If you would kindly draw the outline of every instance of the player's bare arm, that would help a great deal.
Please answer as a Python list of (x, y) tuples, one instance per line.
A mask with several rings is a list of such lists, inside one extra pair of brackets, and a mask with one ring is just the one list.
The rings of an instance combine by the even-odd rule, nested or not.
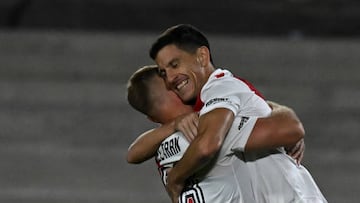
[(198, 170), (205, 166), (216, 154), (220, 149), (227, 133), (230, 128), (234, 119), (234, 115), (232, 111), (224, 108), (220, 108), (209, 112), (200, 117), (199, 122), (198, 130), (198, 134), (189, 146), (183, 157), (175, 166), (170, 172), (167, 181), (167, 190), (173, 202), (177, 202), (177, 199), (183, 188), (185, 180), (195, 173)]
[(149, 130), (143, 133), (138, 137), (135, 140), (128, 149), (127, 158), (127, 163), (137, 164), (141, 163), (153, 157), (155, 154), (162, 141), (176, 131), (181, 131), (189, 142), (193, 140), (197, 133), (198, 119), (198, 113), (192, 112), (192, 113), (181, 115), (171, 122), (164, 124), (157, 128)]
[[(273, 110), (271, 116), (264, 118), (259, 118), (250, 136), (246, 146), (246, 151), (269, 149), (286, 146), (289, 154), (291, 156), (299, 162), (302, 160), (305, 145), (303, 139), (300, 138), (304, 136), (304, 130), (299, 119), (297, 117), (293, 110), (288, 107), (273, 102), (269, 102)], [(183, 132), (183, 133), (190, 142), (197, 133), (198, 116), (196, 112), (180, 116), (172, 122), (155, 129), (147, 131), (138, 137), (131, 145), (128, 150), (127, 161), (134, 164), (141, 163), (151, 158), (155, 155), (157, 149), (162, 141), (170, 135), (176, 130)]]
[(141, 163), (153, 157), (155, 154), (161, 142), (161, 141), (165, 139), (175, 131), (174, 125), (174, 121), (170, 123), (162, 125), (158, 128), (152, 129), (145, 132), (135, 139), (135, 140), (130, 146), (128, 149), (127, 156), (127, 161), (128, 163), (137, 164)]
[[(297, 162), (299, 164), (300, 164), (303, 158), (305, 150), (305, 146), (304, 137), (305, 131), (303, 131), (303, 138), (298, 141), (291, 146), (289, 148), (289, 146), (285, 148), (287, 152), (287, 154), (294, 158)], [(289, 108), (287, 109), (289, 112), (287, 113), (294, 114), (296, 115), (294, 111), (290, 108), (286, 106), (281, 105), (272, 101), (268, 101), (268, 103), (271, 107), (271, 108), (276, 110), (281, 111), (281, 109), (285, 110), (284, 113), (287, 110), (283, 108)], [(294, 126), (294, 129), (298, 127), (303, 128), (302, 124), (299, 126)], [(297, 121), (301, 122), (300, 120)], [(275, 114), (276, 116), (276, 113)]]
[(292, 149), (297, 150), (296, 146), (301, 142), (305, 134), (305, 132), (301, 122), (295, 113), (291, 108), (274, 103), (270, 101), (270, 104), (273, 110), (271, 116), (266, 118), (259, 118), (256, 123), (245, 147), (245, 151), (261, 150), (266, 149), (271, 149), (283, 146), (288, 149)]

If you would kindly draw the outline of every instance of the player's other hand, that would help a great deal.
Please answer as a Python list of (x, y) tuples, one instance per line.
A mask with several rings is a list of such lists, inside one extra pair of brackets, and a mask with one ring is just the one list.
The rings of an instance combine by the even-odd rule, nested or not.
[(286, 148), (287, 154), (296, 160), (297, 164), (300, 165), (302, 160), (303, 160), (305, 149), (305, 144), (304, 139), (300, 139), (293, 147)]
[(191, 112), (193, 113), (185, 114), (176, 118), (175, 123), (175, 129), (178, 131), (182, 132), (188, 141), (190, 142), (194, 139), (197, 134), (197, 132), (199, 117), (197, 112)]

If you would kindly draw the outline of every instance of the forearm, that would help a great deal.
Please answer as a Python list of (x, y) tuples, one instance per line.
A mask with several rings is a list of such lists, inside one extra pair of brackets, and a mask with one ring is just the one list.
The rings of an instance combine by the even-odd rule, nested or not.
[(157, 128), (147, 131), (142, 134), (132, 143), (128, 149), (127, 158), (127, 162), (129, 163), (136, 164), (141, 163), (151, 158), (155, 155), (158, 148), (163, 140), (167, 138), (170, 135), (175, 132), (174, 126), (174, 122), (170, 122), (172, 123), (165, 124)]
[(280, 126), (276, 127), (273, 132), (269, 134), (270, 139), (274, 140), (277, 147), (281, 146), (288, 147), (295, 145), (298, 141), (304, 138), (305, 132), (305, 131), (302, 124), (296, 115), (292, 110), (288, 108), (287, 110), (285, 109), (279, 110), (278, 112), (274, 111), (273, 113), (274, 117), (274, 121), (273, 122)]
[(221, 147), (227, 133), (233, 121), (234, 117), (231, 111), (223, 109), (216, 109), (209, 113), (205, 116), (200, 119), (199, 126), (198, 134), (189, 147), (183, 157), (174, 167), (170, 173), (169, 177), (169, 181), (173, 183), (180, 183), (185, 181), (189, 177), (202, 168), (217, 154)]
[(204, 148), (204, 147), (201, 142), (202, 139), (195, 138), (185, 153), (183, 157), (175, 166), (171, 171), (171, 175), (169, 175), (168, 180), (168, 182), (178, 183), (182, 183), (186, 181), (185, 180), (191, 176), (206, 165), (208, 161), (212, 159), (214, 154), (207, 153), (199, 149)]
[(202, 145), (202, 139), (200, 134), (196, 136), (196, 137), (189, 146), (183, 156), (169, 172), (166, 181), (166, 189), (172, 201), (173, 202), (177, 202), (182, 190), (184, 189), (186, 180), (201, 168), (205, 166), (212, 157), (210, 154), (204, 154), (202, 150), (198, 150), (204, 148)]
[(286, 106), (280, 105), (281, 106), (274, 107), (272, 113), (274, 117), (274, 121), (278, 124), (280, 124), (272, 134), (273, 139), (274, 138), (278, 138), (279, 140), (283, 139), (284, 141), (285, 142), (279, 141), (279, 143), (277, 144), (287, 147), (287, 146), (291, 146), (295, 144), (300, 140), (304, 138), (305, 134), (305, 131), (301, 121), (300, 120), (294, 111), (290, 108)]
[(259, 118), (256, 123), (250, 136), (245, 148), (246, 151), (260, 150), (277, 148), (278, 147), (287, 147), (295, 145), (299, 140), (303, 138), (305, 133), (302, 124), (293, 110), (287, 107), (275, 104), (277, 105), (272, 105), (273, 109), (271, 116), (266, 118)]

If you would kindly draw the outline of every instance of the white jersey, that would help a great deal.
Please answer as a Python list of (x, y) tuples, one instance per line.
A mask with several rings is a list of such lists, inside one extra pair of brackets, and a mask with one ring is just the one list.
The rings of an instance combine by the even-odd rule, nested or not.
[(168, 169), (173, 167), (176, 162), (180, 160), (185, 152), (189, 145), (189, 143), (181, 132), (175, 132), (164, 140), (162, 142), (159, 147), (157, 151), (157, 154), (155, 158), (163, 184), (166, 185), (167, 173)]
[[(240, 188), (240, 184), (238, 182), (238, 170), (247, 170), (245, 163), (238, 160), (236, 156), (226, 156), (219, 159), (214, 160), (207, 169), (202, 171), (203, 175), (198, 175), (190, 178), (184, 190), (179, 198), (179, 203), (238, 203), (255, 202), (250, 187), (248, 190), (247, 197), (240, 192), (246, 189)], [(176, 162), (181, 159), (189, 144), (181, 132), (175, 132), (163, 141), (157, 151), (156, 160), (161, 178), (165, 186), (168, 170), (173, 167)], [(211, 169), (211, 176), (207, 171)], [(248, 184), (250, 184), (250, 179), (248, 175)], [(251, 130), (253, 128), (247, 128)]]
[[(225, 139), (218, 159), (231, 155), (233, 151), (240, 160), (246, 163), (248, 170), (239, 171), (239, 182), (241, 188), (252, 187), (255, 203), (287, 203), (291, 202), (304, 203), (322, 203), (327, 202), (320, 191), (310, 174), (303, 166), (298, 166), (294, 160), (286, 154), (283, 148), (276, 149), (259, 152), (249, 152), (243, 153), (245, 145), (252, 130), (244, 130), (244, 134), (238, 128), (253, 128), (254, 124), (254, 117), (264, 117), (270, 114), (271, 110), (264, 100), (249, 90), (246, 84), (235, 78), (229, 71), (218, 69), (210, 76), (208, 81), (203, 88), (201, 94), (201, 100), (205, 103), (200, 112), (200, 116), (216, 108), (226, 108), (232, 111), (235, 116), (235, 120), (228, 133)], [(245, 176), (250, 176), (251, 185), (245, 185), (249, 182)], [(250, 122), (249, 124), (244, 126), (245, 121)], [(210, 172), (211, 175), (215, 176), (217, 175)]]
[[(225, 140), (221, 149), (216, 158), (209, 164), (190, 179), (184, 191), (181, 195), (179, 201), (181, 203), (186, 203), (190, 202), (197, 203), (246, 203), (255, 201), (251, 186), (251, 181), (246, 163), (235, 156), (232, 150), (237, 149), (241, 149), (245, 146), (247, 139), (251, 132), (256, 121), (256, 117), (236, 117), (230, 133), (239, 135), (231, 137), (229, 135)], [(166, 178), (168, 169), (173, 167), (174, 163), (181, 158), (189, 144), (180, 132), (176, 132), (163, 141), (160, 146), (157, 153), (156, 160), (158, 164), (163, 183), (166, 184)], [(230, 99), (236, 99), (236, 103), (239, 103), (238, 100), (247, 101), (242, 103), (241, 109), (249, 115), (258, 115), (265, 111), (264, 116), (268, 115), (271, 111), (263, 100), (252, 92), (246, 84), (241, 82), (236, 79), (236, 82), (240, 82), (241, 88), (237, 87), (238, 90), (243, 89), (240, 94), (231, 97)], [(217, 99), (221, 97), (214, 97), (200, 113), (203, 114), (217, 107), (222, 102)], [(207, 96), (207, 84), (213, 84), (208, 82), (202, 92)], [(257, 106), (263, 106), (263, 109), (255, 107)], [(221, 91), (224, 93), (229, 91)], [(241, 178), (241, 183), (238, 182)]]
[[(258, 96), (243, 82), (233, 77), (231, 73), (225, 70), (218, 69), (211, 76), (201, 91), (200, 98), (204, 105), (200, 112), (200, 116), (208, 112), (217, 108), (226, 108), (230, 110), (234, 113), (235, 117), (233, 124), (225, 139), (221, 149), (216, 158), (208, 165), (193, 176), (184, 191), (181, 195), (179, 201), (181, 203), (191, 202), (196, 203), (204, 202), (209, 203), (230, 203), (267, 202), (271, 203), (304, 202), (312, 202), (310, 201), (300, 201), (301, 198), (321, 198), (325, 201), (316, 201), (319, 202), (327, 202), (323, 198), (321, 194), (309, 173), (302, 167), (289, 167), (295, 165), (291, 158), (286, 155), (282, 149), (272, 150), (265, 153), (242, 153), (246, 143), (258, 117), (264, 117), (270, 114), (271, 110), (264, 100)], [(165, 185), (167, 169), (173, 166), (176, 161), (180, 159), (188, 146), (188, 143), (181, 133), (177, 132), (164, 140), (159, 149), (156, 158), (161, 176)], [(303, 184), (298, 183), (303, 180)], [(263, 154), (265, 157), (258, 156)], [(289, 181), (293, 183), (289, 185)], [(289, 162), (285, 164), (282, 162)]]

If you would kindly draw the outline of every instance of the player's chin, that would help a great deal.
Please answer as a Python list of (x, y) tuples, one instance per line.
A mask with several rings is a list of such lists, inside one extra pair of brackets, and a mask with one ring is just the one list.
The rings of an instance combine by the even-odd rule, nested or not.
[(182, 100), (183, 102), (188, 104), (188, 103), (192, 104), (190, 103), (195, 99), (196, 101), (196, 96), (194, 89), (195, 88), (187, 87), (189, 88), (184, 88), (180, 90), (178, 96), (179, 94), (179, 96)]

